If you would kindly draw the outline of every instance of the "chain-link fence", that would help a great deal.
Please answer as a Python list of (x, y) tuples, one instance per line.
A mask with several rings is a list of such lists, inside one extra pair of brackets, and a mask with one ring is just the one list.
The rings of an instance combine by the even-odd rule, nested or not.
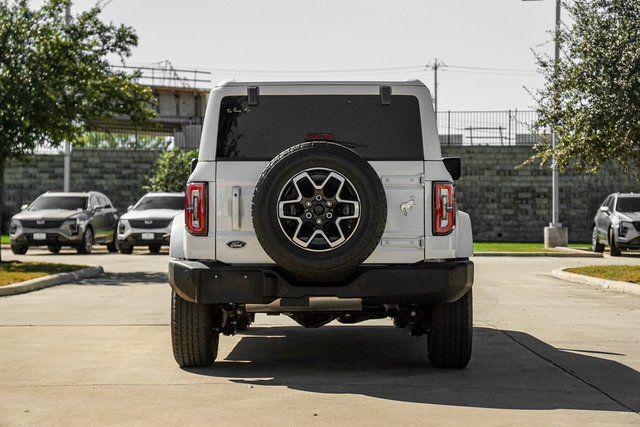
[(530, 110), (482, 111), (452, 111), (439, 111), (437, 115), (437, 123), (441, 144), (449, 145), (534, 145), (541, 136), (533, 132), (532, 127), (537, 118), (537, 112)]

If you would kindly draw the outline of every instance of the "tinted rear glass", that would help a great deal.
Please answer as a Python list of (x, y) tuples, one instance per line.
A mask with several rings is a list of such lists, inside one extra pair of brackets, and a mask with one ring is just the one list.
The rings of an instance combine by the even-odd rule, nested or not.
[(184, 208), (184, 196), (157, 196), (155, 197), (144, 197), (138, 202), (133, 210), (165, 209), (176, 210), (180, 210)]
[(288, 147), (304, 142), (308, 134), (333, 134), (336, 141), (355, 150), (367, 160), (423, 160), (423, 155), (419, 103), (415, 96), (393, 95), (389, 106), (381, 104), (379, 95), (309, 95), (281, 96), (259, 96), (259, 105), (249, 106), (246, 96), (233, 96), (222, 98), (216, 156), (218, 160), (270, 160)]
[(27, 210), (34, 211), (47, 209), (70, 210), (82, 210), (86, 209), (87, 203), (87, 197), (77, 196), (43, 196), (36, 199)]
[(617, 203), (617, 211), (622, 212), (640, 212), (640, 197), (619, 197)]

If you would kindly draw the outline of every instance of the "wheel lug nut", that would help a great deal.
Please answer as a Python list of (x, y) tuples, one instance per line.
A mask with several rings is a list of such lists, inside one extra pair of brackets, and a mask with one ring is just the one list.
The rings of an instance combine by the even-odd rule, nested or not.
[(307, 207), (310, 207), (312, 205), (311, 201), (307, 201), (306, 204)]
[(305, 215), (305, 216), (307, 219), (311, 219), (312, 218), (312, 214), (309, 212), (308, 211)]
[(322, 224), (322, 220), (321, 219), (317, 219), (316, 222), (316, 224), (320, 225)]
[(332, 202), (331, 201), (327, 201), (326, 204), (326, 206), (330, 207), (331, 205), (332, 207)]
[(320, 195), (316, 195), (315, 199), (318, 201), (322, 200), (322, 196)]
[(327, 212), (325, 216), (329, 219), (332, 218), (332, 214), (331, 212)]

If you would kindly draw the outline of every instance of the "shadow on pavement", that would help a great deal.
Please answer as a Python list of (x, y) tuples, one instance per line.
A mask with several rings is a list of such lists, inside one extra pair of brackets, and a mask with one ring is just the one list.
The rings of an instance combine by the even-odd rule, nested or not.
[[(397, 401), (488, 408), (513, 409), (562, 409), (630, 411), (639, 409), (640, 373), (618, 362), (602, 358), (559, 350), (523, 332), (474, 328), (474, 355), (468, 368), (464, 370), (445, 370), (433, 368), (427, 360), (426, 337), (412, 338), (404, 331), (388, 326), (339, 326), (308, 330), (298, 327), (254, 327), (244, 332), (239, 342), (226, 358), (210, 368), (187, 370), (195, 374), (227, 378), (240, 384), (276, 386), (316, 393), (355, 394)], [(600, 387), (608, 393), (610, 398), (599, 391)]]
[(154, 285), (166, 283), (168, 287), (168, 273), (138, 272), (125, 272), (123, 273), (107, 273), (97, 278), (89, 279), (78, 282), (79, 285), (86, 286), (94, 286), (98, 285), (105, 286), (114, 286), (145, 285)]

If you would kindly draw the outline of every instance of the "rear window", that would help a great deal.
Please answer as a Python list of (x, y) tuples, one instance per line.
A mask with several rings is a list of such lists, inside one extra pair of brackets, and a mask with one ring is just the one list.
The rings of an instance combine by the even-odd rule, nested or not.
[(356, 151), (367, 160), (423, 160), (423, 152), (419, 105), (416, 96), (392, 95), (390, 105), (382, 105), (378, 95), (324, 95), (264, 96), (260, 95), (259, 105), (249, 106), (247, 96), (229, 96), (222, 99), (221, 105), (216, 160), (270, 160), (288, 147), (304, 142), (308, 134), (333, 134), (336, 141)]

